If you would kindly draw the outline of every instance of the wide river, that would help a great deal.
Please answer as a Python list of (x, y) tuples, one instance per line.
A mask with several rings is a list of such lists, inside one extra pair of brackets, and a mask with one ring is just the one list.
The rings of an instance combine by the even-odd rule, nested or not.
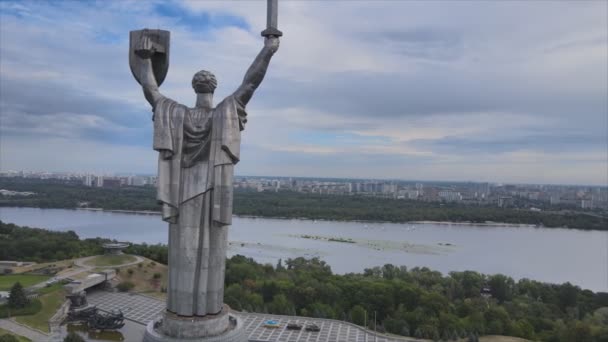
[[(472, 270), (488, 274), (501, 273), (518, 279), (526, 278), (555, 283), (569, 282), (594, 291), (608, 291), (608, 232), (525, 227), (497, 226), (493, 227), (455, 224), (404, 224), (349, 222), (253, 218), (235, 217), (229, 233), (229, 255), (242, 254), (258, 261), (275, 263), (280, 259), (317, 256), (328, 263), (335, 273), (361, 272), (366, 268), (387, 264), (404, 265), (408, 267), (425, 266), (442, 272)], [(73, 230), (82, 238), (101, 237), (140, 243), (167, 243), (167, 226), (158, 215), (133, 214), (78, 210), (23, 208), (0, 208), (0, 220), (19, 225), (65, 231)], [(336, 239), (351, 239), (350, 243), (329, 240)]]

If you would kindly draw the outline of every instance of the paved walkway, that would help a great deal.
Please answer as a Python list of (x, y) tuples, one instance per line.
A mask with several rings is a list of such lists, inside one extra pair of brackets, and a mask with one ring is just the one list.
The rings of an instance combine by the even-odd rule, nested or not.
[(0, 328), (11, 332), (18, 335), (28, 338), (33, 341), (48, 341), (50, 336), (40, 333), (42, 332), (37, 331), (8, 319), (0, 319)]
[[(54, 277), (52, 277), (58, 281), (70, 278), (81, 273), (91, 271), (95, 268), (104, 266), (95, 266), (87, 265), (86, 262), (98, 256), (100, 256), (99, 255), (76, 259), (74, 260), (74, 264), (79, 267), (73, 270)], [(107, 266), (111, 268), (116, 268), (129, 266), (138, 264), (144, 261), (144, 258), (134, 255), (136, 260), (132, 262), (119, 265)], [(38, 289), (42, 288), (46, 286), (47, 281), (45, 281), (31, 286), (30, 285), (29, 289)]]
[[(77, 259), (74, 262), (76, 265), (81, 267), (91, 269), (99, 267), (106, 267), (104, 266), (91, 266), (86, 264), (86, 262), (94, 258), (100, 256), (98, 255), (94, 256), (86, 257), (83, 258)], [(133, 255), (136, 259), (136, 260), (132, 262), (118, 265), (114, 265), (108, 266), (107, 267), (113, 268), (117, 268), (129, 266), (138, 264), (144, 261), (142, 257), (134, 255)]]
[[(417, 341), (409, 338), (390, 337), (364, 329), (356, 325), (341, 321), (295, 316), (288, 316), (252, 313), (237, 313), (243, 319), (246, 331), (250, 341), (285, 342), (393, 342)], [(136, 294), (120, 293), (115, 293), (104, 291), (91, 291), (87, 296), (88, 303), (104, 311), (121, 310), (127, 319), (144, 325), (162, 314), (166, 307), (165, 301), (155, 298)], [(314, 323), (320, 328), (320, 332), (311, 332), (303, 330), (286, 330), (287, 323), (298, 323), (304, 325)], [(278, 321), (280, 328), (264, 328), (264, 322), (271, 319)]]
[(92, 291), (87, 294), (87, 302), (91, 305), (95, 306), (99, 309), (108, 312), (114, 310), (121, 310), (127, 319), (145, 325), (156, 317), (165, 310), (166, 306), (165, 301), (147, 296), (120, 292)]

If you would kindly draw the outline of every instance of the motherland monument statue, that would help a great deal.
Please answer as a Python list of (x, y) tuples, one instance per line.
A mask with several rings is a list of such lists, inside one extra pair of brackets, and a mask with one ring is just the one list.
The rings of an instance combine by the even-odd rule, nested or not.
[(170, 32), (162, 30), (137, 30), (130, 33), (129, 63), (135, 79), (141, 84), (145, 97), (152, 107), (154, 127), (153, 148), (159, 152), (158, 167), (157, 198), (162, 204), (162, 219), (169, 223), (169, 255), (167, 297), (167, 309), (162, 318), (148, 324), (144, 341), (246, 341), (241, 320), (223, 303), (227, 234), (232, 218), (234, 165), (240, 160), (241, 131), (245, 128), (247, 117), (245, 107), (265, 76), (270, 60), (279, 47), (279, 38), (282, 34), (277, 28), (277, 0), (268, 0), (268, 26), (263, 32), (264, 46), (247, 71), (242, 83), (235, 92), (221, 101), (217, 106), (213, 106), (213, 95), (218, 82), (211, 72), (203, 70), (196, 73), (191, 82), (197, 97), (195, 106), (191, 108), (165, 97), (158, 90), (168, 71)]

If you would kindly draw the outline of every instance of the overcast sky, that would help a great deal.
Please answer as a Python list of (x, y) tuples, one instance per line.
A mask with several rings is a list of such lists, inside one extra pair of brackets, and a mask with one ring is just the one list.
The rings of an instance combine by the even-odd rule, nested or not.
[[(242, 140), (241, 161), (236, 168), (237, 175), (257, 175), (488, 181), (533, 183), (608, 184), (608, 6), (606, 1), (488, 1), (484, 2), (346, 1), (280, 1), (279, 27), (285, 34), (264, 81), (248, 105), (249, 121)], [(28, 170), (155, 173), (157, 153), (152, 150), (151, 110), (128, 67), (128, 32), (134, 29), (159, 28), (171, 31), (171, 62), (161, 93), (192, 107), (196, 98), (190, 86), (191, 76), (201, 68), (214, 72), (219, 80), (216, 103), (235, 90), (264, 41), (259, 32), (265, 27), (266, 1), (56, 1), (0, 2), (0, 170)]]

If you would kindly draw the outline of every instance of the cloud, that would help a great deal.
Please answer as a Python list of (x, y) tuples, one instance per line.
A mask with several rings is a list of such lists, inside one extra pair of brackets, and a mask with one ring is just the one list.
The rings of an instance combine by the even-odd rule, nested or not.
[[(295, 1), (280, 3), (279, 27), (285, 34), (265, 80), (248, 107), (250, 119), (243, 137), (243, 151), (237, 174), (313, 175), (337, 177), (476, 180), (607, 184), (608, 165), (606, 158), (608, 119), (608, 66), (607, 4), (603, 2), (429, 2), (361, 1), (355, 2)], [(219, 78), (217, 101), (235, 90), (263, 42), (259, 34), (266, 24), (264, 2), (174, 1), (54, 2), (0, 1), (0, 168), (52, 169), (77, 170), (95, 169), (153, 173), (156, 157), (151, 148), (151, 112), (130, 72), (127, 61), (128, 31), (145, 27), (171, 30), (171, 66), (161, 92), (187, 105), (195, 102), (189, 79), (200, 69), (212, 70)], [(115, 157), (93, 161), (86, 151)], [(49, 159), (59, 149), (74, 158)]]

